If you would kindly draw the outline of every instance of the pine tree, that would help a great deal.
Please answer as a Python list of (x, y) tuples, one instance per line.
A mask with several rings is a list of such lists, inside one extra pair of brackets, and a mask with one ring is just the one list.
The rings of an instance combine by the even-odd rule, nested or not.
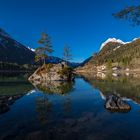
[(112, 15), (115, 17), (120, 19), (124, 19), (129, 21), (133, 24), (131, 25), (140, 25), (140, 4), (135, 6), (130, 6), (126, 7), (118, 12)]
[(43, 32), (40, 39), (39, 39), (38, 43), (40, 46), (36, 49), (35, 53), (36, 52), (35, 60), (37, 61), (41, 61), (40, 60), (44, 62), (44, 65), (46, 61), (45, 61), (47, 57), (48, 59), (50, 53), (51, 54), (53, 52), (51, 40), (49, 35)]

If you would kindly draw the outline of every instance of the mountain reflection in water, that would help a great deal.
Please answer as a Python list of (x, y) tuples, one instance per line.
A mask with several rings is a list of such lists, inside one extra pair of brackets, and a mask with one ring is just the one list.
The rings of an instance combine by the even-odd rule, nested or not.
[(24, 79), (20, 79), (14, 76), (15, 77), (0, 77), (0, 114), (6, 113), (6, 112), (10, 110), (10, 106), (15, 103), (15, 101), (19, 99), (25, 95), (29, 91), (34, 87), (29, 83), (29, 82)]
[(137, 103), (140, 104), (140, 81), (139, 83), (140, 78), (138, 78), (131, 76), (124, 76), (114, 77), (110, 75), (108, 75), (104, 78), (100, 77), (96, 77), (95, 75), (87, 74), (82, 74), (83, 78), (95, 88), (100, 90), (101, 96), (104, 100), (109, 94), (113, 94), (122, 97), (124, 99), (128, 100), (132, 100)]

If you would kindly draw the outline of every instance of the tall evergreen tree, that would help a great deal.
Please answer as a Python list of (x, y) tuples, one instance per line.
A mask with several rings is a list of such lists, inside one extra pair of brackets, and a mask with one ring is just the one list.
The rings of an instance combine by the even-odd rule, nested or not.
[(49, 58), (49, 54), (51, 54), (53, 52), (51, 40), (49, 35), (43, 32), (40, 39), (39, 39), (38, 43), (40, 46), (36, 49), (35, 53), (36, 52), (35, 60), (37, 61), (41, 61), (40, 60), (44, 62), (45, 65), (46, 61), (45, 61), (48, 56)]

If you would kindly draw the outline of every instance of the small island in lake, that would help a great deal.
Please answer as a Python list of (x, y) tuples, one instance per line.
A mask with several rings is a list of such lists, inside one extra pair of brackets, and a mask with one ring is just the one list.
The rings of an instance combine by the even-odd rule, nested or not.
[(58, 64), (45, 64), (40, 67), (29, 77), (29, 81), (37, 82), (41, 82), (48, 81), (46, 82), (53, 81), (74, 81), (74, 76), (73, 69), (65, 64), (66, 63), (60, 63)]

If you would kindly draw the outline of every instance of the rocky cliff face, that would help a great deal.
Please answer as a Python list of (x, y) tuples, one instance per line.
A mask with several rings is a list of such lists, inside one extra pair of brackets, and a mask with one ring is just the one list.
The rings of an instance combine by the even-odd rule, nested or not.
[(64, 64), (60, 63), (58, 64), (45, 64), (37, 69), (29, 78), (30, 81), (36, 82), (38, 83), (46, 81), (72, 81), (74, 79), (74, 75), (71, 68)]

